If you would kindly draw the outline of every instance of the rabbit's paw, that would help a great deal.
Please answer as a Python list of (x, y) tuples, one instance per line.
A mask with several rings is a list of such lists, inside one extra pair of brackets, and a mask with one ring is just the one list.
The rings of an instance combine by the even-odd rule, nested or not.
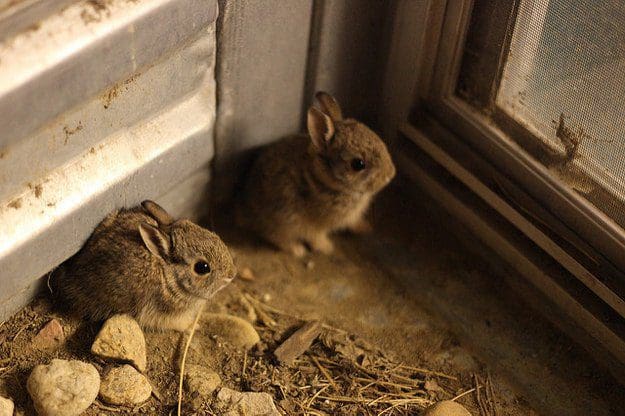
[(334, 245), (328, 236), (324, 234), (320, 234), (310, 239), (309, 244), (310, 242), (311, 248), (315, 251), (317, 251), (327, 255), (332, 253), (334, 249)]

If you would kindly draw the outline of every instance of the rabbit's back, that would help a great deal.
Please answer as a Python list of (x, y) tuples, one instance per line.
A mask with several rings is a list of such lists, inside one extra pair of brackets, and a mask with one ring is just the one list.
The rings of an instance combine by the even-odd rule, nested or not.
[(143, 222), (155, 225), (156, 221), (138, 209), (127, 210), (123, 209), (110, 214), (98, 225), (82, 249), (62, 266), (58, 276), (56, 287), (58, 297), (64, 306), (93, 320), (101, 320), (117, 313), (126, 313), (136, 317), (153, 296), (159, 285), (158, 275), (161, 268), (157, 259), (152, 256), (142, 243), (138, 228), (139, 224)]
[(306, 136), (290, 136), (269, 145), (262, 149), (250, 168), (242, 200), (242, 205), (238, 210), (238, 216), (239, 224), (253, 229), (264, 228), (265, 225), (275, 224), (276, 218), (283, 218), (285, 213), (299, 208), (302, 201), (306, 196), (302, 181), (303, 177), (302, 173), (303, 167), (306, 163), (307, 140)]

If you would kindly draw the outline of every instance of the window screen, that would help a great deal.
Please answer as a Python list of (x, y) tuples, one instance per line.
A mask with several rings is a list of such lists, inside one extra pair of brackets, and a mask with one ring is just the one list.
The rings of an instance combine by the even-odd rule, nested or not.
[[(562, 154), (562, 161), (549, 167), (557, 174), (613, 218), (621, 217), (622, 213), (616, 201), (625, 202), (625, 8), (621, 0), (526, 0), (520, 2), (512, 34), (511, 42), (496, 98), (496, 105), (556, 152)], [(598, 199), (598, 194), (605, 195), (606, 191), (614, 200)]]

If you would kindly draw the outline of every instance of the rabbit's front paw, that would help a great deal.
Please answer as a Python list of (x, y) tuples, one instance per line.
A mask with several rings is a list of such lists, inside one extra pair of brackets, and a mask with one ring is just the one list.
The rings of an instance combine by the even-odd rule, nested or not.
[(289, 247), (289, 251), (297, 258), (301, 258), (305, 256), (307, 251), (305, 246), (301, 243), (297, 242), (299, 243), (294, 243)]
[(328, 236), (324, 234), (322, 234), (310, 239), (309, 244), (310, 242), (311, 248), (315, 251), (317, 251), (327, 255), (332, 253), (334, 249), (334, 245)]

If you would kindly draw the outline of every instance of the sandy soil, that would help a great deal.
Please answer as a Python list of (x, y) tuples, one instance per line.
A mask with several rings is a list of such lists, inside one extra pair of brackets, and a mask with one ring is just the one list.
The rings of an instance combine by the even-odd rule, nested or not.
[[(488, 264), (466, 251), (458, 240), (449, 234), (447, 218), (427, 203), (414, 205), (391, 189), (372, 209), (377, 231), (369, 237), (337, 235), (337, 252), (331, 256), (313, 255), (301, 261), (231, 230), (225, 223), (217, 228), (233, 251), (238, 267), (252, 270), (254, 280), (239, 280), (217, 295), (208, 309), (214, 312), (226, 312), (250, 319), (259, 312), (244, 300), (251, 296), (277, 323), (271, 328), (260, 320), (253, 322), (263, 341), (249, 353), (236, 350), (199, 326), (187, 362), (207, 366), (221, 375), (225, 385), (238, 390), (268, 391), (286, 414), (379, 414), (381, 408), (317, 399), (308, 407), (302, 407), (327, 381), (312, 362), (311, 355), (326, 361), (342, 391), (334, 394), (349, 394), (349, 376), (353, 363), (364, 365), (363, 354), (373, 363), (395, 363), (442, 373), (448, 377), (438, 377), (429, 372), (410, 374), (419, 387), (415, 391), (426, 401), (449, 399), (490, 381), (493, 393), (492, 402), (498, 415), (577, 414), (616, 414), (621, 389), (577, 347), (530, 311), (497, 277)], [(54, 312), (45, 295), (0, 326), (0, 394), (8, 394), (26, 414), (34, 414), (24, 387), (26, 378), (34, 365), (47, 362), (53, 357), (76, 358), (92, 362), (101, 371), (107, 364), (94, 358), (88, 351), (100, 325), (80, 322)], [(97, 401), (88, 411), (88, 415), (128, 413), (168, 415), (176, 403), (177, 378), (183, 338), (176, 332), (147, 332), (149, 377), (161, 398), (154, 397), (135, 409), (113, 408)], [(347, 335), (347, 344), (359, 346), (359, 353), (352, 357), (319, 339), (292, 369), (279, 368), (272, 358), (272, 351), (303, 321), (315, 319), (347, 333), (326, 331), (325, 340)], [(58, 350), (43, 352), (32, 349), (31, 340), (50, 318), (60, 319), (68, 338)], [(475, 391), (457, 399), (475, 415), (495, 414), (492, 409), (480, 408)], [(397, 406), (383, 414), (415, 414), (420, 406)], [(197, 414), (212, 414), (209, 402)], [(333, 367), (339, 361), (346, 365)]]

